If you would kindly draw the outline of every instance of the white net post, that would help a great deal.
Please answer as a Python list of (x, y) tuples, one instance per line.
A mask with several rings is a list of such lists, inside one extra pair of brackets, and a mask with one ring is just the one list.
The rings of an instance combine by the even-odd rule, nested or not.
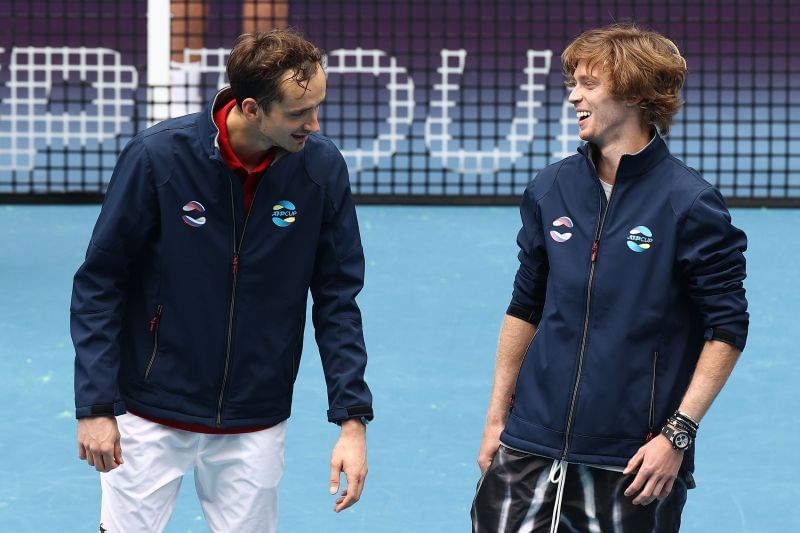
[(170, 0), (148, 0), (147, 74), (148, 92), (148, 109), (147, 114), (149, 126), (170, 117), (170, 93), (169, 89), (170, 79), (171, 33), (171, 19)]

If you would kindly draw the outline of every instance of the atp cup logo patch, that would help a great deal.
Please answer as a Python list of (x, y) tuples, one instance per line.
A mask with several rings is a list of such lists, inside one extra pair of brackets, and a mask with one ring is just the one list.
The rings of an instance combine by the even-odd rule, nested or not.
[(182, 210), (187, 213), (181, 216), (184, 223), (193, 228), (198, 228), (204, 225), (207, 220), (205, 216), (198, 216), (205, 212), (204, 206), (199, 201), (190, 201), (182, 207)]
[(295, 205), (291, 202), (283, 199), (273, 206), (272, 220), (275, 225), (281, 227), (288, 227), (296, 221), (297, 211)]
[[(563, 233), (553, 230), (552, 229), (549, 233), (551, 237), (555, 242), (560, 243), (566, 242), (568, 240), (572, 237), (572, 232), (563, 232)], [(573, 221), (569, 217), (563, 216), (553, 221), (552, 226), (557, 227), (564, 226), (567, 230), (574, 227)]]
[(650, 229), (645, 226), (637, 226), (630, 230), (627, 239), (627, 244), (628, 248), (635, 252), (640, 253), (644, 252), (650, 248), (654, 240)]

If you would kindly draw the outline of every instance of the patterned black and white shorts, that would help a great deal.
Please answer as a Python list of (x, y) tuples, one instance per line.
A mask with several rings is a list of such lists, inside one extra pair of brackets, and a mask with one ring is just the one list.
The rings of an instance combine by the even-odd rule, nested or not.
[[(688, 488), (695, 488), (691, 473), (680, 473), (669, 496), (645, 506), (632, 504), (633, 497), (624, 496), (624, 491), (635, 477), (616, 471), (570, 463), (566, 471), (557, 533), (571, 532), (582, 533), (663, 533), (679, 531), (682, 512)], [(479, 482), (471, 513), (473, 533), (545, 533), (550, 532), (558, 485), (549, 481), (553, 460), (511, 449), (501, 445), (491, 465)]]

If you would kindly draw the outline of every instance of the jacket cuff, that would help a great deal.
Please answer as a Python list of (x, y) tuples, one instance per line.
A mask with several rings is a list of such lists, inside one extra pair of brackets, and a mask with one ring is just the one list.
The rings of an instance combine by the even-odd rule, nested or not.
[(118, 416), (126, 413), (126, 408), (123, 401), (118, 401), (111, 404), (96, 404), (88, 406), (78, 407), (76, 409), (76, 418), (78, 419), (99, 416)]
[(707, 328), (704, 334), (704, 338), (706, 341), (713, 340), (724, 342), (742, 351), (743, 351), (746, 343), (746, 335), (739, 335), (729, 330), (721, 328)]
[(506, 314), (530, 323), (534, 325), (534, 326), (538, 326), (541, 316), (536, 313), (532, 310), (529, 310), (519, 306), (512, 303), (507, 309)]
[(340, 424), (344, 420), (356, 418), (363, 418), (365, 422), (371, 421), (374, 417), (372, 407), (367, 405), (362, 405), (343, 408), (336, 408), (328, 410), (327, 414), (329, 422)]

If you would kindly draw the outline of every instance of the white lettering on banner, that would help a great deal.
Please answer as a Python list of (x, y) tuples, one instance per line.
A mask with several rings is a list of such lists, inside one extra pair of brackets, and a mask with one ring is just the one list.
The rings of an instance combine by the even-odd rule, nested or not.
[[(11, 94), (0, 103), (0, 170), (34, 170), (37, 151), (59, 142), (66, 146), (75, 141), (84, 146), (90, 141), (100, 142), (117, 137), (133, 114), (133, 93), (138, 87), (138, 74), (134, 66), (122, 65), (120, 52), (106, 48), (40, 47), (12, 48), (7, 86)], [(489, 150), (467, 150), (453, 144), (451, 109), (456, 107), (460, 85), (450, 78), (464, 74), (467, 51), (443, 49), (441, 53), (441, 83), (434, 85), (433, 90), (441, 92), (440, 99), (429, 102), (430, 112), (425, 122), (424, 141), (430, 155), (441, 160), (443, 167), (458, 173), (476, 174), (493, 173), (511, 166), (523, 155), (534, 138), (534, 128), (538, 121), (534, 112), (542, 105), (535, 94), (546, 86), (537, 82), (535, 75), (546, 76), (550, 71), (552, 50), (528, 50), (524, 84), (519, 86), (525, 97), (516, 103), (516, 112), (503, 143)], [(370, 74), (376, 77), (387, 76), (388, 106), (389, 112), (382, 130), (369, 144), (342, 151), (351, 173), (379, 166), (397, 152), (399, 143), (406, 140), (414, 119), (415, 101), (415, 84), (407, 69), (381, 49), (336, 49), (323, 59), (328, 74)], [(58, 114), (49, 111), (51, 93), (58, 76), (66, 83), (77, 80), (91, 86), (96, 94), (89, 104), (81, 101), (79, 113), (71, 110)], [(218, 89), (227, 84), (225, 67), (230, 50), (225, 48), (207, 49), (184, 49), (183, 63), (202, 73), (215, 75)], [(560, 134), (555, 135), (561, 149), (551, 154), (559, 159), (572, 154), (579, 139), (574, 133), (577, 123), (571, 104), (566, 100), (562, 106)], [(71, 107), (68, 97), (64, 107)]]
[[(396, 58), (389, 56), (383, 50), (354, 48), (333, 50), (323, 58), (326, 74), (371, 74), (376, 77), (385, 74), (389, 77), (386, 87), (389, 93), (389, 114), (386, 119), (389, 129), (388, 133), (381, 133), (373, 140), (370, 148), (343, 149), (342, 153), (346, 160), (350, 171), (357, 172), (366, 168), (380, 166), (381, 158), (390, 157), (396, 153), (398, 141), (406, 140), (408, 127), (403, 134), (399, 132), (399, 125), (412, 125), (415, 104), (413, 79), (409, 76), (405, 67), (398, 66)], [(225, 69), (229, 49), (219, 48), (217, 49), (185, 49), (183, 55), (183, 63), (200, 72), (217, 74), (217, 85), (220, 89), (226, 84)]]
[(226, 74), (227, 58), (231, 49), (223, 48), (209, 49), (205, 48), (195, 49), (186, 48), (183, 53), (183, 65), (190, 65), (192, 69), (196, 69), (199, 73), (211, 73), (217, 75), (217, 89), (221, 89), (228, 84)]
[[(397, 150), (397, 142), (406, 139), (406, 133), (399, 134), (398, 125), (410, 126), (413, 121), (415, 103), (413, 79), (409, 76), (405, 67), (398, 66), (396, 59), (379, 50), (365, 50), (357, 47), (356, 49), (336, 49), (327, 56), (327, 72), (343, 74), (353, 73), (362, 74), (371, 74), (378, 78), (381, 74), (389, 74), (389, 79), (385, 87), (389, 93), (389, 114), (386, 120), (389, 126), (389, 132), (380, 134), (373, 140), (371, 150), (365, 150), (360, 147), (354, 150), (342, 150), (343, 155), (348, 161), (349, 171), (356, 172), (366, 168), (365, 157), (371, 167), (379, 167), (381, 158), (391, 157)], [(355, 165), (351, 164), (351, 158), (355, 159)], [(348, 64), (348, 59), (351, 59), (353, 64)], [(405, 80), (400, 82), (399, 77)]]
[[(465, 150), (461, 147), (453, 148), (449, 145), (452, 138), (448, 128), (452, 120), (449, 116), (449, 108), (457, 105), (449, 95), (460, 90), (460, 86), (450, 81), (450, 74), (463, 75), (467, 53), (465, 49), (455, 50), (442, 49), (441, 53), (442, 65), (437, 71), (441, 74), (441, 84), (434, 84), (434, 90), (441, 91), (441, 100), (429, 102), (432, 110), (439, 109), (439, 117), (428, 116), (425, 126), (425, 142), (432, 156), (442, 159), (443, 165), (450, 170), (462, 173), (493, 173), (511, 164), (523, 154), (521, 144), (527, 145), (533, 140), (536, 121), (534, 110), (542, 105), (534, 96), (536, 91), (544, 90), (546, 85), (534, 83), (534, 74), (547, 75), (550, 70), (552, 50), (527, 50), (526, 83), (519, 87), (526, 95), (525, 101), (516, 102), (516, 106), (525, 109), (522, 117), (517, 116), (512, 120), (509, 133), (506, 138), (509, 143), (508, 149), (502, 150), (496, 146), (491, 151), (477, 150)], [(457, 58), (457, 64), (453, 67), (450, 62), (451, 58)], [(542, 60), (537, 64), (536, 59)]]
[[(9, 112), (0, 114), (0, 122), (10, 124), (0, 128), (0, 170), (34, 170), (37, 141), (42, 141), (49, 147), (57, 140), (66, 145), (75, 140), (85, 146), (89, 140), (99, 142), (117, 137), (121, 132), (123, 124), (129, 122), (133, 112), (133, 92), (138, 86), (138, 72), (133, 66), (122, 65), (120, 52), (106, 48), (66, 47), (16, 47), (11, 50), (10, 77), (6, 85), (10, 90), (10, 97), (2, 99), (3, 109)], [(79, 81), (90, 84), (95, 93), (90, 110), (84, 105), (78, 113), (64, 111), (60, 115), (46, 111), (55, 77), (60, 76), (66, 83), (73, 75), (77, 75)]]

